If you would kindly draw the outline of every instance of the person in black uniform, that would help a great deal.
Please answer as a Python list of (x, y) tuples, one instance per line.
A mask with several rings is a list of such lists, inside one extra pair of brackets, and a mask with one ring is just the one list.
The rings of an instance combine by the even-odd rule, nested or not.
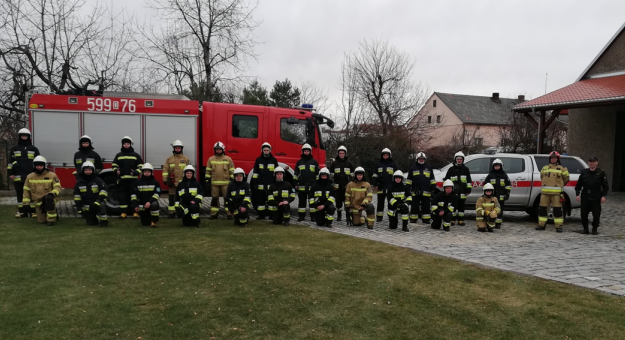
[(380, 161), (376, 165), (376, 169), (373, 174), (371, 184), (373, 185), (377, 195), (376, 220), (379, 222), (383, 220), (384, 203), (385, 203), (388, 191), (393, 182), (393, 174), (399, 169), (391, 156), (391, 150), (387, 148), (384, 148), (381, 153)]
[(451, 222), (452, 220), (454, 211), (458, 201), (456, 194), (454, 192), (454, 183), (450, 180), (446, 180), (443, 185), (443, 190), (434, 196), (431, 209), (432, 209), (433, 218), (431, 226), (432, 229), (440, 229), (442, 224), (444, 231), (450, 231)]
[(271, 215), (266, 205), (269, 187), (273, 182), (274, 178), (274, 171), (278, 166), (278, 162), (271, 152), (272, 149), (269, 143), (265, 142), (261, 147), (261, 155), (256, 159), (253, 172), (251, 183), (252, 203), (258, 214), (257, 219), (262, 220)]
[(132, 146), (133, 142), (131, 138), (125, 135), (122, 139), (122, 145), (121, 152), (116, 155), (112, 164), (112, 170), (116, 173), (118, 178), (117, 185), (119, 192), (119, 205), (122, 219), (127, 217), (127, 214), (133, 214), (133, 218), (139, 218), (139, 214), (129, 205), (130, 203), (134, 185), (138, 175), (141, 174), (141, 169), (143, 165), (143, 161), (141, 156), (135, 152)]
[(407, 232), (409, 231), (408, 227), (409, 213), (409, 206), (412, 201), (412, 197), (410, 193), (410, 186), (403, 183), (404, 178), (402, 171), (398, 170), (394, 173), (392, 185), (389, 188), (387, 198), (388, 196), (388, 209), (387, 213), (389, 216), (389, 229), (396, 229), (398, 226), (398, 214), (402, 214), (402, 231)]
[(432, 194), (436, 188), (436, 181), (433, 170), (427, 163), (427, 156), (422, 152), (417, 153), (417, 161), (410, 169), (405, 183), (411, 186), (411, 191), (412, 199), (410, 211), (410, 223), (417, 223), (419, 216), (421, 216), (422, 222), (429, 225), (431, 221), (431, 204)]
[(236, 168), (233, 173), (234, 179), (228, 186), (225, 200), (227, 209), (234, 215), (234, 224), (242, 227), (246, 227), (248, 222), (249, 210), (251, 205), (250, 190), (250, 185), (244, 180), (245, 174), (244, 170), (241, 168)]
[(267, 203), (269, 205), (269, 209), (273, 214), (272, 219), (274, 224), (283, 224), (288, 227), (290, 218), (290, 203), (294, 201), (296, 196), (295, 191), (289, 182), (284, 181), (284, 174), (285, 170), (281, 167), (277, 167), (274, 171), (275, 177), (275, 182), (270, 185)]
[(484, 181), (484, 185), (489, 182), (494, 188), (494, 195), (498, 200), (500, 212), (496, 219), (495, 228), (500, 229), (503, 221), (503, 217), (505, 201), (509, 199), (511, 190), (511, 181), (506, 173), (503, 168), (503, 162), (499, 159), (495, 159), (492, 164), (492, 168), (490, 172)]
[(75, 168), (74, 175), (78, 178), (82, 170), (82, 166), (85, 162), (90, 161), (94, 166), (95, 170), (95, 174), (98, 175), (102, 171), (103, 167), (102, 159), (98, 153), (94, 151), (93, 144), (91, 138), (87, 135), (83, 135), (79, 141), (79, 146), (78, 150), (74, 156), (74, 164)]
[(336, 201), (335, 205), (337, 213), (337, 221), (341, 221), (342, 217), (342, 210), (345, 200), (345, 193), (347, 184), (351, 181), (351, 177), (353, 174), (355, 167), (351, 161), (346, 157), (347, 150), (345, 146), (340, 146), (338, 149), (337, 158), (333, 161), (329, 167), (329, 172), (333, 175), (333, 179), (335, 191), (334, 195)]
[(183, 170), (184, 175), (182, 179), (176, 187), (176, 194), (174, 207), (179, 217), (182, 217), (183, 226), (191, 226), (199, 229), (200, 219), (200, 211), (203, 198), (203, 186), (195, 177), (196, 169), (191, 165), (187, 165)]
[(449, 168), (443, 180), (451, 180), (454, 185), (454, 191), (458, 198), (457, 207), (455, 204), (456, 209), (450, 225), (455, 225), (455, 220), (457, 220), (459, 226), (464, 226), (464, 215), (466, 198), (472, 192), (472, 181), (469, 169), (465, 166), (464, 161), (465, 158), (463, 152), (457, 152), (454, 156), (453, 166)]
[(87, 225), (99, 225), (101, 227), (108, 227), (108, 221), (106, 207), (106, 200), (108, 195), (107, 190), (107, 185), (96, 173), (95, 165), (90, 161), (86, 161), (82, 164), (82, 168), (74, 188), (74, 200), (78, 213), (85, 217)]
[[(310, 197), (311, 197), (310, 192), (311, 187), (316, 183), (317, 175), (319, 171), (319, 164), (313, 157), (311, 153), (313, 148), (308, 144), (304, 144), (302, 147), (302, 154), (300, 160), (297, 161), (294, 171), (294, 175), (293, 179), (295, 184), (295, 188), (298, 193), (298, 221), (304, 221), (306, 213), (306, 206)], [(311, 208), (311, 221), (315, 221), (314, 211)]]
[(598, 158), (594, 156), (588, 159), (589, 168), (583, 170), (579, 177), (578, 181), (575, 187), (577, 201), (581, 201), (581, 217), (583, 229), (582, 234), (589, 234), (588, 223), (588, 216), (591, 211), (593, 215), (592, 230), (592, 235), (598, 235), (598, 229), (600, 221), (601, 209), (601, 204), (605, 203), (609, 187), (606, 174), (602, 169), (598, 168)]
[(141, 177), (134, 182), (133, 192), (131, 196), (131, 201), (133, 205), (135, 213), (139, 215), (142, 226), (150, 226), (155, 229), (159, 220), (159, 202), (161, 190), (159, 182), (153, 177), (153, 166), (149, 163), (145, 163), (142, 167)]
[(32, 146), (31, 133), (27, 128), (23, 128), (18, 131), (18, 144), (11, 148), (9, 154), (9, 160), (7, 164), (7, 169), (8, 177), (13, 181), (18, 203), (18, 211), (15, 216), (16, 218), (27, 217), (30, 213), (34, 217), (36, 217), (36, 212), (34, 208), (30, 207), (25, 207), (22, 205), (23, 197), (23, 192), (24, 182), (27, 176), (34, 171), (33, 161), (35, 157), (40, 155), (38, 148), (33, 145)]
[(311, 190), (311, 197), (309, 201), (309, 206), (315, 210), (315, 219), (317, 226), (325, 226), (331, 229), (334, 218), (334, 214), (336, 210), (335, 205), (335, 197), (334, 199), (335, 191), (334, 187), (330, 181), (330, 171), (326, 168), (324, 168), (319, 171), (319, 178)]

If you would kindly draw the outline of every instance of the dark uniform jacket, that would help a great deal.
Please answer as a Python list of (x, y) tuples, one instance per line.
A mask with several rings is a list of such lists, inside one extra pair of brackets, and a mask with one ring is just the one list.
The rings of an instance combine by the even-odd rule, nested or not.
[(128, 149), (122, 147), (121, 152), (116, 155), (113, 161), (112, 166), (112, 170), (116, 172), (119, 168), (120, 174), (119, 178), (122, 180), (136, 180), (137, 176), (141, 173), (141, 168), (143, 165), (143, 161), (140, 155), (134, 151), (133, 147), (129, 147)]
[(447, 213), (452, 213), (457, 205), (458, 200), (458, 196), (453, 192), (447, 195), (443, 190), (434, 196), (431, 209), (432, 209), (432, 213), (436, 216), (439, 216), (440, 212), (443, 211)]
[(508, 176), (504, 170), (501, 168), (498, 170), (491, 169), (491, 172), (487, 176), (483, 184), (489, 183), (493, 185), (494, 189), (494, 193), (493, 197), (495, 197), (501, 200), (501, 195), (505, 196), (506, 201), (509, 197), (511, 189), (511, 182)]
[(385, 160), (381, 157), (379, 162), (376, 164), (376, 168), (372, 177), (371, 186), (377, 186), (379, 190), (384, 190), (389, 189), (393, 182), (393, 176), (394, 172), (398, 170), (396, 163), (392, 160), (392, 156)]
[(406, 184), (410, 185), (413, 193), (418, 194), (416, 195), (422, 194), (423, 196), (430, 197), (432, 192), (434, 192), (436, 188), (436, 180), (434, 176), (433, 169), (426, 163), (422, 164), (416, 163), (410, 169), (407, 177)]
[(243, 180), (239, 182), (235, 180), (228, 185), (226, 197), (226, 204), (230, 210), (235, 210), (242, 206), (248, 210), (251, 204), (250, 193), (250, 186), (244, 178)]
[(277, 207), (280, 202), (284, 201), (293, 202), (296, 197), (295, 192), (291, 184), (285, 181), (277, 181), (270, 185), (268, 199), (268, 205), (275, 207)]
[(78, 151), (74, 154), (74, 165), (77, 173), (81, 173), (82, 165), (87, 161), (91, 161), (94, 165), (96, 174), (100, 172), (103, 168), (102, 160), (98, 153), (94, 151), (92, 146), (87, 147), (89, 148), (84, 148), (80, 146)]
[(131, 202), (135, 208), (141, 206), (148, 202), (153, 203), (159, 200), (161, 190), (159, 182), (155, 179), (153, 175), (149, 176), (144, 176), (142, 175), (140, 179), (136, 180), (134, 186), (133, 193), (131, 196)]
[(176, 194), (175, 201), (177, 205), (181, 204), (185, 207), (189, 206), (191, 201), (195, 201), (195, 203), (201, 205), (203, 197), (203, 187), (201, 183), (197, 181), (194, 175), (191, 179), (187, 179), (185, 175), (176, 188)]
[(309, 201), (310, 206), (316, 207), (320, 205), (326, 205), (329, 203), (335, 204), (335, 198), (334, 196), (335, 190), (329, 178), (324, 180), (324, 179), (319, 178), (316, 183), (311, 190), (312, 196)]
[(443, 180), (443, 181), (449, 179), (454, 183), (454, 191), (461, 199), (465, 199), (460, 195), (469, 195), (472, 189), (472, 181), (470, 171), (464, 164), (459, 165), (452, 165), (448, 170)]
[(90, 205), (95, 203), (99, 205), (103, 204), (107, 198), (108, 195), (107, 190), (107, 186), (103, 180), (95, 174), (88, 176), (81, 174), (78, 178), (74, 188), (74, 201), (78, 210), (82, 210), (83, 205), (89, 207)]
[(333, 175), (334, 187), (338, 189), (339, 187), (344, 188), (351, 180), (351, 176), (354, 172), (355, 168), (352, 162), (348, 160), (347, 156), (341, 160), (338, 155), (334, 162), (333, 161), (329, 167), (330, 174)]
[(410, 193), (410, 186), (402, 182), (398, 183), (393, 181), (392, 185), (390, 187), (388, 192), (387, 199), (391, 207), (391, 209), (395, 209), (398, 205), (406, 203), (410, 203), (412, 201), (412, 197)]
[(606, 197), (608, 192), (609, 187), (606, 173), (598, 167), (593, 172), (588, 168), (582, 171), (575, 187), (576, 196), (580, 196), (584, 199), (594, 200), (598, 200), (602, 197)]
[(315, 184), (317, 179), (317, 175), (319, 171), (319, 165), (317, 161), (311, 155), (305, 156), (307, 155), (302, 154), (300, 160), (297, 161), (294, 171), (294, 178), (295, 185), (302, 186), (309, 188)]
[(256, 159), (253, 172), (253, 176), (251, 182), (251, 188), (254, 190), (268, 190), (269, 187), (274, 180), (274, 171), (277, 166), (278, 168), (278, 161), (271, 153), (266, 157), (262, 155)]
[(38, 149), (32, 145), (30, 138), (23, 141), (20, 137), (18, 144), (10, 149), (9, 157), (9, 161), (7, 165), (7, 170), (8, 176), (15, 176), (14, 182), (24, 182), (27, 176), (34, 171), (33, 159), (40, 154)]

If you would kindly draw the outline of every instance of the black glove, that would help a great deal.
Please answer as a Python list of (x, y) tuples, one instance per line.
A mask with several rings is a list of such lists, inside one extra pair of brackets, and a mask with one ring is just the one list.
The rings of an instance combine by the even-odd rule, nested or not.
[(50, 200), (54, 200), (55, 196), (53, 193), (49, 193), (46, 195), (46, 199)]
[(508, 200), (510, 198), (510, 194), (508, 193), (507, 193), (504, 198), (504, 200)]

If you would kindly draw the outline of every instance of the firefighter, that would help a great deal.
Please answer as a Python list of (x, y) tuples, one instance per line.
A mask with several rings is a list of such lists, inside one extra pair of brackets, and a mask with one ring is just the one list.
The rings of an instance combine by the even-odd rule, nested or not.
[(257, 219), (262, 220), (271, 215), (266, 205), (269, 187), (274, 179), (274, 171), (278, 166), (278, 160), (271, 154), (272, 148), (269, 143), (265, 142), (261, 147), (261, 155), (256, 159), (251, 182), (252, 202), (258, 214)]
[[(293, 179), (295, 184), (295, 188), (298, 193), (298, 221), (304, 221), (306, 213), (306, 207), (308, 200), (312, 197), (311, 192), (311, 187), (315, 184), (319, 170), (319, 165), (312, 155), (312, 147), (307, 143), (302, 146), (302, 154), (300, 160), (297, 161), (294, 171), (294, 175)], [(311, 221), (315, 222), (314, 208), (310, 208)]]
[(101, 227), (108, 227), (108, 221), (106, 207), (106, 200), (108, 195), (107, 190), (107, 186), (103, 180), (97, 175), (95, 165), (90, 161), (84, 161), (81, 170), (74, 188), (74, 200), (78, 213), (85, 217), (87, 225), (99, 225)]
[(364, 209), (367, 215), (366, 220), (367, 228), (372, 230), (375, 220), (375, 208), (371, 202), (373, 198), (373, 193), (371, 185), (365, 180), (365, 170), (361, 167), (357, 167), (354, 171), (354, 179), (346, 186), (345, 201), (345, 205), (346, 213), (352, 221), (353, 226), (362, 226), (366, 224), (361, 219), (361, 214)]
[(197, 181), (195, 176), (196, 170), (192, 165), (188, 165), (183, 169), (184, 177), (178, 184), (176, 188), (175, 207), (179, 217), (182, 217), (183, 226), (191, 226), (199, 229), (200, 219), (200, 211), (204, 192), (201, 183)]
[(75, 171), (73, 172), (74, 176), (78, 179), (82, 172), (82, 167), (86, 161), (91, 162), (94, 167), (95, 175), (97, 175), (102, 171), (103, 167), (102, 159), (98, 153), (94, 151), (93, 143), (91, 139), (88, 135), (84, 135), (80, 137), (78, 150), (74, 156), (74, 161)]
[(247, 226), (249, 214), (249, 210), (251, 205), (250, 190), (250, 185), (244, 180), (245, 176), (245, 171), (241, 168), (236, 168), (233, 173), (234, 177), (234, 181), (229, 184), (227, 189), (226, 204), (227, 208), (234, 217), (234, 224), (243, 227)]
[(449, 179), (443, 183), (443, 190), (434, 196), (431, 209), (433, 214), (431, 228), (434, 229), (440, 229), (442, 224), (444, 231), (450, 231), (450, 227), (458, 200), (458, 198), (454, 190), (455, 184)]
[(155, 229), (159, 220), (159, 202), (161, 190), (159, 182), (153, 177), (153, 167), (150, 163), (146, 163), (142, 166), (141, 177), (134, 182), (133, 192), (131, 198), (135, 213), (139, 214), (141, 225), (144, 226), (150, 226)]
[(436, 188), (436, 180), (434, 176), (433, 169), (427, 163), (427, 158), (424, 152), (419, 152), (417, 155), (417, 161), (409, 170), (406, 183), (411, 186), (411, 193), (412, 199), (410, 211), (410, 223), (416, 223), (420, 215), (423, 223), (430, 224), (431, 218), (430, 210), (432, 195)]
[(183, 179), (184, 175), (183, 173), (186, 166), (190, 164), (189, 158), (184, 155), (183, 152), (184, 145), (180, 140), (176, 140), (171, 145), (173, 149), (173, 155), (168, 157), (163, 166), (162, 178), (164, 184), (168, 185), (168, 196), (169, 200), (168, 209), (168, 217), (171, 219), (176, 217), (175, 200), (178, 183)]
[(380, 160), (376, 165), (376, 170), (372, 177), (372, 184), (377, 194), (377, 203), (376, 218), (378, 222), (383, 220), (384, 203), (385, 203), (388, 192), (388, 190), (392, 184), (393, 180), (393, 174), (399, 169), (391, 156), (391, 150), (387, 148), (382, 150)]
[(472, 183), (470, 171), (464, 164), (465, 157), (462, 152), (457, 152), (454, 156), (453, 165), (448, 170), (443, 180), (451, 180), (454, 185), (454, 191), (458, 198), (457, 205), (453, 205), (456, 209), (450, 225), (454, 226), (457, 219), (459, 226), (465, 226), (464, 219), (465, 203), (467, 196), (471, 193), (472, 187)]
[(580, 175), (577, 183), (575, 187), (577, 201), (581, 201), (581, 216), (583, 228), (582, 234), (589, 234), (588, 223), (588, 216), (591, 211), (593, 215), (592, 230), (592, 235), (598, 235), (598, 229), (600, 221), (601, 208), (601, 204), (605, 203), (609, 187), (606, 174), (602, 169), (598, 168), (598, 158), (593, 156), (588, 159), (589, 168), (583, 170)]
[(554, 224), (557, 232), (561, 234), (564, 221), (562, 207), (562, 190), (569, 180), (569, 174), (568, 169), (560, 164), (560, 154), (553, 150), (549, 155), (549, 164), (544, 166), (541, 170), (541, 176), (542, 184), (539, 211), (539, 225), (535, 230), (546, 230), (545, 225), (548, 219), (548, 210), (550, 204), (553, 208)]
[(497, 222), (501, 215), (501, 211), (498, 197), (495, 195), (496, 191), (491, 183), (486, 183), (483, 187), (483, 195), (476, 201), (476, 212), (477, 230), (480, 232), (493, 232), (493, 227), (495, 227)]
[(53, 226), (57, 219), (56, 205), (58, 201), (58, 196), (61, 190), (61, 184), (59, 179), (55, 173), (46, 168), (46, 159), (42, 156), (38, 156), (34, 158), (33, 163), (35, 168), (33, 172), (27, 176), (23, 187), (24, 191), (23, 200), (23, 206), (30, 208), (31, 204), (35, 203), (35, 210), (39, 210), (36, 216), (39, 223), (45, 223), (49, 226)]
[(135, 183), (137, 176), (141, 174), (141, 169), (143, 165), (142, 157), (134, 151), (132, 139), (128, 136), (124, 136), (121, 141), (122, 145), (121, 151), (115, 157), (112, 163), (112, 169), (117, 175), (117, 187), (119, 191), (119, 205), (121, 212), (120, 218), (125, 219), (128, 214), (132, 214), (134, 218), (139, 218), (139, 214), (131, 207), (131, 196), (133, 192)]
[[(214, 144), (214, 155), (210, 157), (207, 163), (205, 179), (206, 187), (206, 191), (210, 190), (211, 194), (211, 206), (209, 219), (217, 219), (219, 210), (219, 198), (223, 197), (225, 201), (228, 185), (233, 177), (233, 173), (235, 169), (234, 164), (231, 158), (225, 154), (225, 147), (223, 143), (219, 141)], [(233, 218), (229, 210), (225, 207), (226, 203), (224, 200), (224, 206), (226, 209), (227, 219), (232, 220)]]
[(315, 218), (317, 226), (325, 226), (331, 229), (334, 218), (334, 214), (336, 210), (335, 203), (335, 189), (330, 180), (330, 172), (328, 168), (324, 168), (319, 171), (319, 177), (316, 184), (311, 187), (311, 197), (309, 200), (309, 205), (312, 212), (314, 209)]
[(493, 186), (494, 190), (494, 195), (498, 200), (500, 211), (497, 218), (495, 226), (496, 229), (500, 229), (503, 221), (503, 216), (505, 201), (509, 199), (511, 190), (511, 182), (508, 176), (504, 170), (502, 161), (499, 159), (495, 159), (492, 164), (492, 168), (489, 174), (484, 181), (484, 183), (489, 183)]
[(274, 171), (275, 179), (274, 183), (271, 184), (269, 188), (267, 204), (269, 206), (269, 210), (273, 213), (272, 220), (273, 218), (273, 224), (282, 224), (285, 226), (289, 226), (290, 216), (290, 203), (295, 200), (296, 194), (294, 189), (289, 182), (284, 181), (285, 170), (281, 167), (276, 167)]
[(36, 157), (40, 154), (38, 149), (32, 144), (30, 130), (23, 128), (18, 131), (18, 144), (11, 148), (9, 154), (9, 159), (7, 166), (8, 177), (12, 180), (14, 185), (18, 207), (18, 211), (15, 216), (16, 218), (27, 217), (30, 213), (33, 217), (37, 217), (35, 209), (28, 207), (23, 207), (23, 191), (25, 178), (34, 171), (33, 160)]
[(402, 231), (407, 232), (409, 231), (408, 227), (409, 213), (409, 206), (412, 201), (412, 197), (410, 193), (410, 186), (403, 182), (404, 179), (402, 170), (397, 170), (393, 175), (393, 182), (389, 189), (387, 194), (388, 202), (387, 214), (389, 215), (389, 229), (396, 229), (398, 226), (398, 214), (402, 214)]
[(336, 202), (335, 204), (337, 213), (337, 221), (341, 221), (342, 217), (342, 209), (345, 199), (345, 188), (350, 181), (355, 168), (352, 162), (347, 157), (347, 150), (345, 146), (339, 146), (336, 159), (332, 162), (329, 168), (330, 173), (333, 175), (333, 180), (335, 191), (334, 195)]

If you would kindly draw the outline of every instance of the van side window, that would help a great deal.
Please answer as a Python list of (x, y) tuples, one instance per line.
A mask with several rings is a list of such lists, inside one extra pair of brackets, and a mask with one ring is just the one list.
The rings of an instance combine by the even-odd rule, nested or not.
[(286, 118), (281, 118), (280, 123), (280, 133), (281, 139), (287, 142), (303, 145), (307, 142), (307, 124), (306, 120), (300, 119), (295, 120)]
[(503, 163), (503, 168), (505, 172), (509, 174), (514, 173), (521, 173), (525, 171), (525, 163), (524, 159), (520, 158), (512, 158), (500, 157), (500, 159)]
[(236, 115), (232, 115), (232, 136), (239, 138), (247, 138), (254, 139), (258, 138), (258, 116)]

